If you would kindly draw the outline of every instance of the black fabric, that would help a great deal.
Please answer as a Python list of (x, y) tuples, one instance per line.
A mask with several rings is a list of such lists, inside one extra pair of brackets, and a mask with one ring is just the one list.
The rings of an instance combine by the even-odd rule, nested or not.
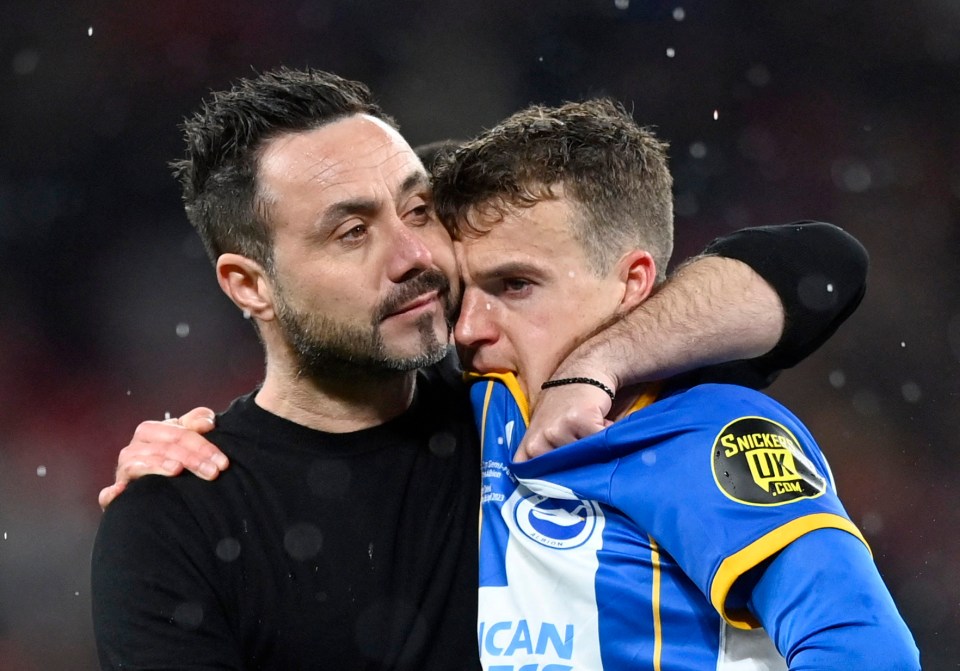
[(702, 382), (732, 382), (760, 389), (769, 385), (781, 370), (794, 366), (821, 346), (854, 311), (864, 297), (869, 259), (867, 252), (857, 239), (830, 223), (802, 221), (790, 224), (743, 229), (713, 241), (703, 252), (740, 260), (748, 264), (778, 292), (786, 314), (785, 329), (778, 343), (769, 354), (749, 361), (734, 362), (705, 369), (685, 378), (686, 385), (692, 376)]
[(317, 669), (333, 671), (399, 669), (448, 671), (479, 668), (475, 630), (476, 611), (479, 453), (465, 393), (453, 370), (434, 369), (420, 376), (416, 401), (406, 414), (381, 426), (345, 435), (316, 432), (271, 414), (254, 404), (254, 393), (236, 400), (217, 420), (217, 428), (208, 436), (231, 458), (231, 467), (212, 483), (187, 475), (174, 478), (148, 476), (135, 482), (105, 512), (95, 544), (93, 562), (94, 625), (103, 669)]

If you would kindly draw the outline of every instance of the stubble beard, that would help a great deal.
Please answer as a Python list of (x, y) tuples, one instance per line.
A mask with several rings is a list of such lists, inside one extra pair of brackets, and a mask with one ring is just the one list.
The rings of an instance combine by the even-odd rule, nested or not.
[[(448, 278), (438, 271), (425, 271), (400, 286), (378, 305), (370, 324), (354, 323), (336, 320), (324, 315), (301, 311), (291, 306), (281, 286), (276, 284), (276, 313), (281, 332), (294, 354), (297, 365), (297, 376), (320, 380), (327, 379), (348, 380), (359, 376), (384, 378), (397, 376), (438, 362), (447, 354), (454, 310)], [(415, 354), (404, 356), (390, 353), (384, 341), (380, 326), (382, 319), (411, 300), (431, 290), (437, 290), (446, 326), (445, 339), (439, 341), (434, 326), (434, 314), (423, 314), (415, 323), (420, 337), (418, 350)]]

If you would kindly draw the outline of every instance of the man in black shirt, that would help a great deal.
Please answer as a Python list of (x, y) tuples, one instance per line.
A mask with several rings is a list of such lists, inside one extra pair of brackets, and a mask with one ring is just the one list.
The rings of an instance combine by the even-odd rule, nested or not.
[[(451, 243), (431, 210), (428, 174), (362, 85), (322, 72), (281, 70), (260, 75), (212, 98), (186, 126), (187, 158), (176, 165), (188, 216), (208, 247), (222, 289), (251, 318), (265, 347), (266, 371), (263, 383), (220, 415), (209, 437), (230, 459), (230, 467), (211, 484), (193, 477), (139, 479), (106, 511), (93, 553), (94, 622), (102, 667), (133, 669), (457, 669), (478, 667), (475, 635), (479, 456), (464, 393), (448, 353), (449, 323), (460, 292)], [(625, 360), (639, 377), (773, 352), (749, 365), (759, 379), (803, 356), (844, 319), (861, 296), (866, 259), (856, 242), (826, 224), (735, 235), (715, 246), (728, 258), (708, 258), (689, 265), (647, 312), (626, 319), (627, 333), (599, 334), (582, 360), (618, 375)], [(164, 471), (168, 438), (195, 441), (195, 436), (171, 424), (146, 424), (125, 451), (126, 464), (106, 498), (124, 488), (129, 475)], [(784, 262), (798, 247), (819, 250), (808, 262), (833, 285), (837, 300), (820, 315), (792, 306), (797, 277)], [(661, 328), (638, 348), (629, 332), (654, 332), (649, 320)], [(778, 292), (733, 257), (763, 270)], [(670, 324), (657, 315), (682, 313), (689, 317)], [(781, 298), (791, 319), (782, 336)], [(862, 270), (848, 282), (843, 276), (850, 263)], [(564, 365), (577, 366), (576, 351)]]

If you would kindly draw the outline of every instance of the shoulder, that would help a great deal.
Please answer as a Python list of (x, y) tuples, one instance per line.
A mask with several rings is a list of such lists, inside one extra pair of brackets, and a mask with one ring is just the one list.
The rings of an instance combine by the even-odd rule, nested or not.
[(669, 391), (654, 403), (626, 418), (627, 423), (636, 421), (665, 425), (664, 430), (683, 431), (706, 431), (717, 429), (742, 418), (758, 417), (799, 428), (803, 425), (792, 412), (776, 400), (762, 392), (739, 385), (709, 383)]

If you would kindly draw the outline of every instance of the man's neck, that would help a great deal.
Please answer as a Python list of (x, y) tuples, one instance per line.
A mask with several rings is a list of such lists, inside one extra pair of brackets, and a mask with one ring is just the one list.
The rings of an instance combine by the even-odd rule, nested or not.
[(312, 429), (333, 433), (346, 433), (380, 425), (398, 416), (407, 410), (413, 402), (416, 382), (416, 371), (389, 374), (360, 372), (349, 379), (321, 379), (299, 376), (278, 370), (268, 364), (266, 378), (255, 399), (258, 406), (274, 414)]

